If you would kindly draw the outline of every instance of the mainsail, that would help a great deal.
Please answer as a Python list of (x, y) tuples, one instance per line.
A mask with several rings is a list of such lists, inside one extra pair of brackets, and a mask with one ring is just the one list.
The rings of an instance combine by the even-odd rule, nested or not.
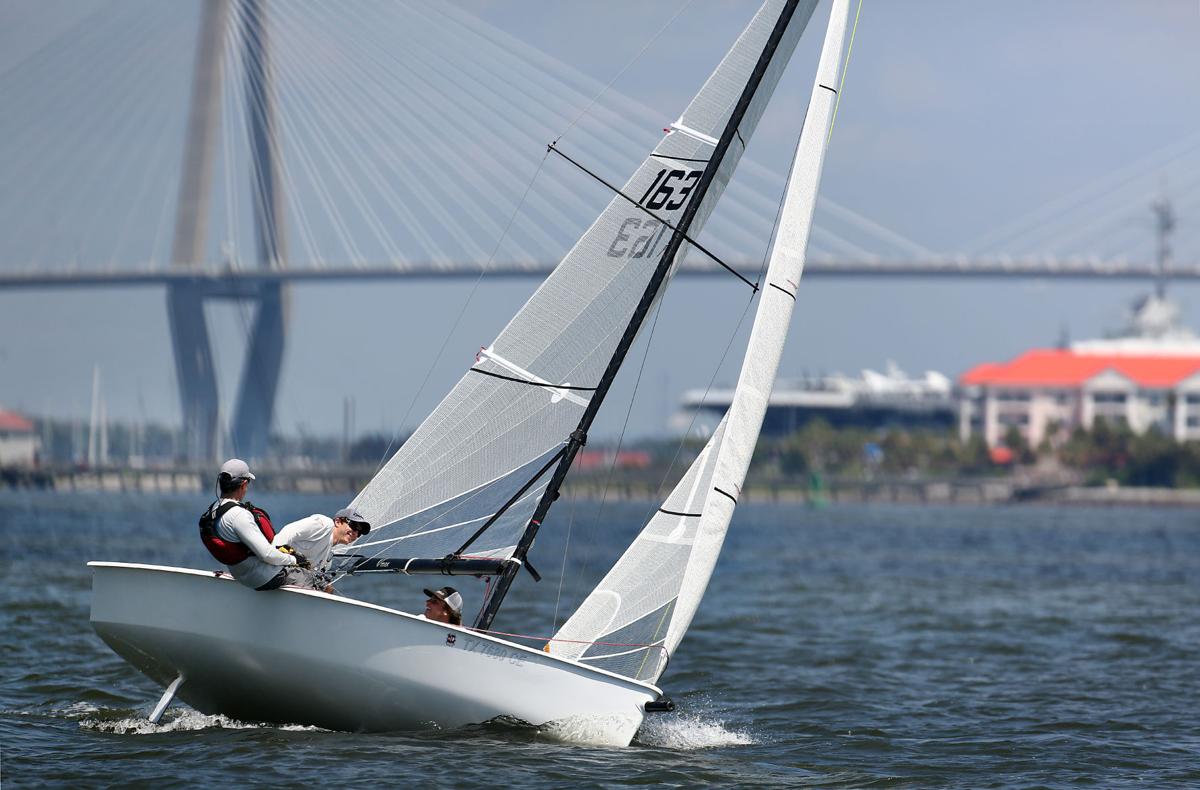
[[(513, 554), (552, 478), (547, 473), (565, 456), (576, 431), (658, 268), (668, 254), (670, 266), (685, 255), (686, 244), (670, 255), (676, 226), (685, 214), (691, 215), (690, 234), (697, 234), (726, 185), (815, 6), (815, 0), (767, 0), (676, 123), (548, 278), (439, 405), (355, 499), (354, 504), (376, 527), (369, 541), (355, 545), (358, 551), (423, 558), (454, 556), (505, 558)], [(760, 81), (736, 127), (737, 140), (719, 161), (709, 163), (751, 78)], [(709, 183), (697, 205), (690, 199), (701, 182)], [(763, 71), (760, 61), (769, 41), (773, 52)]]
[(622, 557), (550, 642), (550, 652), (641, 680), (657, 681), (688, 627), (708, 583), (743, 484), (772, 389), (795, 304), (835, 102), (849, 0), (835, 0), (806, 117), (791, 173), (759, 304), (733, 401), (724, 419), (694, 463)]

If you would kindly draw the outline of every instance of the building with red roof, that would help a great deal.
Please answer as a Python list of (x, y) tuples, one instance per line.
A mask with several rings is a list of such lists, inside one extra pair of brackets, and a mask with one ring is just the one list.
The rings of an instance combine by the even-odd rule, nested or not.
[(1160, 292), (1139, 299), (1133, 306), (1128, 326), (1115, 338), (1079, 342), (1052, 349), (1033, 349), (1005, 363), (982, 363), (960, 376), (960, 433), (964, 439), (981, 434), (991, 448), (1003, 445), (1005, 436), (1014, 426), (1033, 447), (1056, 434), (1065, 435), (1078, 426), (1090, 430), (1098, 419), (1123, 424), (1139, 434), (1154, 428), (1179, 441), (1200, 439), (1200, 340), (1181, 323), (1179, 308)]
[(26, 466), (35, 464), (39, 445), (34, 424), (29, 420), (16, 413), (0, 408), (0, 466)]
[(1056, 431), (1068, 432), (1078, 426), (1090, 429), (1098, 418), (1124, 424), (1140, 434), (1154, 427), (1177, 440), (1200, 439), (1200, 341), (1131, 345), (1118, 340), (1083, 343), (1067, 348), (1031, 350), (1006, 363), (983, 363), (965, 373), (959, 380), (961, 390), (960, 431), (964, 438), (981, 433), (990, 447), (1001, 445), (1007, 432), (1015, 426), (1034, 447)]

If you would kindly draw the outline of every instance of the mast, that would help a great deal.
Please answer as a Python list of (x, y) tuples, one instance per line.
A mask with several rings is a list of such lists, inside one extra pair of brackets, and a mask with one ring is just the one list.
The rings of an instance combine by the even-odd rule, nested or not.
[(793, 15), (800, 0), (787, 0), (783, 8), (693, 193), (631, 317), (602, 377), (577, 426), (568, 439), (551, 479), (541, 497), (515, 550), (498, 575), (495, 587), (474, 625), (478, 629), (489, 628), (536, 537), (537, 531), (554, 501), (558, 498), (561, 487), (580, 448), (586, 444), (587, 433), (655, 300), (706, 194), (732, 142)]
[(89, 468), (96, 468), (98, 461), (98, 430), (100, 419), (100, 370), (98, 364), (94, 364), (93, 371), (90, 416), (87, 452), (86, 459)]

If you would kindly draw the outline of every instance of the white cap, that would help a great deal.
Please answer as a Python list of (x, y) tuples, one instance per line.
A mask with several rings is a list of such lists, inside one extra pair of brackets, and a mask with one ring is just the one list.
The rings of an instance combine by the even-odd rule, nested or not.
[(244, 479), (254, 480), (255, 476), (251, 472), (246, 462), (242, 460), (234, 458), (227, 461), (221, 466), (221, 473), (227, 474), (235, 480)]
[(453, 587), (444, 587), (435, 591), (428, 589), (423, 590), (426, 595), (430, 598), (439, 600), (445, 603), (450, 610), (455, 614), (461, 616), (463, 603), (462, 596)]

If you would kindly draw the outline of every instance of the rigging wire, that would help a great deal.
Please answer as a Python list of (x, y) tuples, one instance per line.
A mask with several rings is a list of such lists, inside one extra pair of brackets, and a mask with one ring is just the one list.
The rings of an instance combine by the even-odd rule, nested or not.
[[(406, 424), (413, 408), (427, 385), (438, 362), (441, 358), (451, 338), (458, 328), (479, 286), (492, 263), (513, 222), (523, 206), (532, 188), (542, 171), (549, 155), (549, 150), (543, 156), (531, 179), (530, 179), (486, 262), (475, 279), (452, 325), (445, 335), (405, 413), (398, 424), (402, 426)], [(397, 437), (393, 434), (375, 471), (377, 475), (390, 457), (392, 447)]]
[[(752, 293), (745, 306), (714, 369), (699, 403), (704, 404), (716, 380), (749, 312), (757, 293)], [(688, 426), (682, 434), (672, 458), (656, 490), (656, 499), (662, 500), (662, 492), (671, 476), (684, 446), (692, 432), (701, 409), (699, 405), (694, 411)], [(656, 503), (643, 520), (648, 520), (659, 507)]]
[[(775, 235), (781, 219), (783, 206), (786, 201), (787, 192), (790, 182), (790, 177), (784, 179), (783, 188), (779, 197), (771, 229), (767, 237), (768, 242), (764, 249), (756, 281), (761, 287), (768, 267), (771, 253), (774, 247)], [(799, 150), (798, 146), (793, 147), (793, 152), (786, 172), (790, 174), (795, 165)]]
[(622, 67), (620, 71), (609, 81), (575, 117), (568, 125), (554, 140), (552, 144), (555, 144), (573, 128), (612, 87), (615, 83), (649, 48), (675, 21), (687, 8), (691, 6), (693, 0), (687, 0), (666, 23), (645, 43), (640, 51)]
[[(636, 401), (638, 391), (659, 318), (667, 291), (663, 290), (654, 310), (654, 314), (646, 340), (642, 358), (622, 426), (614, 453), (612, 462), (609, 466), (601, 496), (600, 502), (596, 512), (595, 522), (601, 522), (604, 510), (607, 503), (607, 497), (623, 443), (633, 406)], [(585, 577), (588, 565), (588, 559), (591, 553), (585, 552), (579, 570), (579, 577)], [(566, 547), (564, 547), (564, 569), (566, 562)], [(556, 600), (556, 619), (558, 605)]]
[[(758, 294), (758, 289), (752, 292), (730, 335), (724, 350), (713, 371), (698, 405), (694, 410), (688, 426), (682, 434), (672, 458), (656, 490), (655, 500), (663, 500), (663, 490), (671, 476), (684, 446), (691, 434), (702, 407), (706, 400), (725, 361)], [(769, 237), (770, 241), (764, 251), (757, 279), (761, 285), (768, 263), (771, 250), (785, 200), (788, 183), (786, 178), (780, 195), (773, 225)], [(659, 505), (655, 504), (642, 520), (647, 521), (652, 518)], [(787, 169), (790, 173), (798, 152), (794, 149), (791, 163)]]
[(559, 580), (556, 595), (554, 613), (552, 621), (553, 632), (558, 633), (558, 617), (569, 552), (577, 501), (577, 491), (575, 487), (571, 487), (570, 496), (570, 507), (567, 525)]
[(859, 0), (845, 57), (843, 62), (837, 95), (835, 101), (826, 142), (827, 146), (831, 139), (835, 123), (847, 72), (862, 6), (862, 0)]

